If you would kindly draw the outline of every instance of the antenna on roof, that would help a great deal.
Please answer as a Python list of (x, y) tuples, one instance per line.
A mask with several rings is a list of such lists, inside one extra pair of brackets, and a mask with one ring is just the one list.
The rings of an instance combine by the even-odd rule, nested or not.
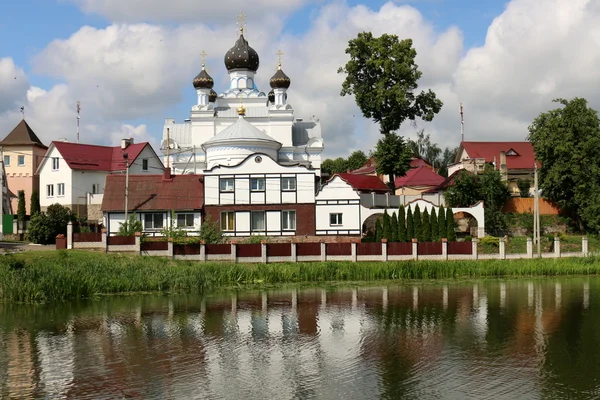
[(166, 152), (167, 164), (166, 168), (170, 168), (170, 130), (171, 129), (167, 128), (167, 147)]
[(81, 108), (80, 105), (80, 101), (77, 101), (76, 103), (77, 121), (77, 141), (79, 144), (80, 134), (80, 112)]
[(465, 141), (464, 140), (464, 127), (463, 110), (463, 105), (464, 104), (460, 103), (460, 110), (461, 128), (461, 142)]

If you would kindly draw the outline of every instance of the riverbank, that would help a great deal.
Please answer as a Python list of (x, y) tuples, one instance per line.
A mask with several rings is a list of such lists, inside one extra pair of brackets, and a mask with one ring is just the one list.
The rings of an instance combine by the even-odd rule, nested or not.
[(55, 252), (26, 252), (0, 257), (0, 300), (29, 303), (57, 301), (136, 292), (164, 292), (194, 293), (220, 288), (237, 286), (346, 281), (479, 278), (483, 277), (522, 276), (594, 275), (600, 274), (600, 257), (547, 259), (433, 261), (435, 260), (383, 262), (326, 262), (259, 264), (199, 263), (187, 261), (176, 261), (155, 257), (145, 257), (77, 251), (59, 251)]

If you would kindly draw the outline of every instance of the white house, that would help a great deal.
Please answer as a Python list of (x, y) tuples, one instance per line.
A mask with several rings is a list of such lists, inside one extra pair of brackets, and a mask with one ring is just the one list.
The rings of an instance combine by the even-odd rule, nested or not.
[(134, 144), (132, 139), (124, 139), (122, 145), (113, 147), (55, 141), (51, 143), (42, 162), (38, 168), (38, 173), (40, 177), (40, 204), (43, 212), (50, 205), (57, 203), (69, 207), (80, 216), (85, 217), (90, 221), (102, 221), (103, 216), (100, 209), (107, 175), (112, 174), (125, 174), (127, 167), (130, 174), (161, 174), (164, 170), (164, 166), (148, 142)]

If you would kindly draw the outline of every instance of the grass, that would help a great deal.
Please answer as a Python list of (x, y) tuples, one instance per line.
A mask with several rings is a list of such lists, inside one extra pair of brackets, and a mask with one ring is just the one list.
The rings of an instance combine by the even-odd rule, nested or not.
[(0, 300), (5, 301), (32, 303), (88, 298), (102, 295), (137, 292), (168, 292), (195, 293), (220, 288), (236, 286), (297, 283), (418, 279), (444, 279), (513, 276), (583, 275), (600, 273), (600, 258), (530, 259), (526, 260), (444, 261), (362, 262), (329, 262), (265, 264), (198, 263), (187, 261), (171, 261), (163, 258), (105, 254), (81, 251), (56, 251), (23, 253), (0, 257)]

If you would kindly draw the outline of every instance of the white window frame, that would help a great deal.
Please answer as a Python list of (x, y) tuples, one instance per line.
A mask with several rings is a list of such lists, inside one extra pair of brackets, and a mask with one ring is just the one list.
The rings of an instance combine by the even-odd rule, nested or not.
[(57, 196), (60, 197), (64, 197), (65, 195), (65, 184), (63, 183), (58, 183), (57, 186)]
[(234, 192), (235, 188), (235, 182), (234, 178), (220, 178), (219, 181), (219, 188), (220, 192)]
[[(236, 216), (234, 211), (222, 211), (220, 214), (220, 225), (221, 231), (226, 232), (231, 232), (235, 230), (235, 224)], [(229, 216), (232, 215), (233, 217), (231, 220), (231, 226), (229, 226), (229, 220), (230, 222)]]
[(329, 214), (330, 226), (342, 226), (343, 224), (343, 213), (331, 213)]
[(4, 165), (6, 166), (10, 166), (10, 155), (5, 155), (4, 158)]
[[(177, 228), (193, 228), (195, 225), (195, 214), (193, 213), (177, 213), (176, 215), (176, 219), (175, 223)], [(180, 224), (180, 217), (183, 217), (184, 221), (184, 224)], [(190, 220), (191, 218), (191, 222), (189, 225)]]
[(52, 170), (54, 171), (58, 171), (59, 169), (60, 164), (59, 159), (58, 157), (52, 157)]
[(296, 177), (282, 177), (281, 180), (281, 190), (284, 191), (296, 191), (297, 189), (297, 181)]
[(18, 166), (25, 166), (25, 155), (18, 155)]
[[(143, 216), (143, 222), (144, 230), (155, 230), (153, 231), (164, 229), (165, 225), (164, 217), (164, 213), (144, 213)], [(147, 226), (147, 216), (148, 216), (151, 215), (152, 217), (152, 225), (151, 227)], [(161, 225), (160, 227), (156, 227), (156, 222), (158, 217), (160, 217)]]
[(250, 187), (252, 192), (264, 192), (266, 187), (266, 182), (265, 178), (261, 177), (259, 178), (250, 178)]
[[(250, 218), (251, 232), (266, 232), (266, 212), (264, 211), (251, 211), (250, 216)], [(262, 215), (262, 229), (261, 227), (255, 226), (255, 221), (254, 216), (259, 216), (257, 215)]]
[(296, 211), (294, 210), (283, 210), (281, 213), (282, 220), (281, 221), (281, 226), (283, 231), (295, 231), (296, 229)]
[(54, 185), (52, 184), (48, 184), (47, 186), (46, 184), (47, 192), (47, 196), (45, 197), (49, 198), (54, 197)]
[(100, 194), (100, 185), (99, 183), (96, 183), (92, 184), (92, 194)]
[(142, 171), (148, 171), (149, 169), (149, 160), (148, 158), (144, 158), (143, 160), (142, 158)]

